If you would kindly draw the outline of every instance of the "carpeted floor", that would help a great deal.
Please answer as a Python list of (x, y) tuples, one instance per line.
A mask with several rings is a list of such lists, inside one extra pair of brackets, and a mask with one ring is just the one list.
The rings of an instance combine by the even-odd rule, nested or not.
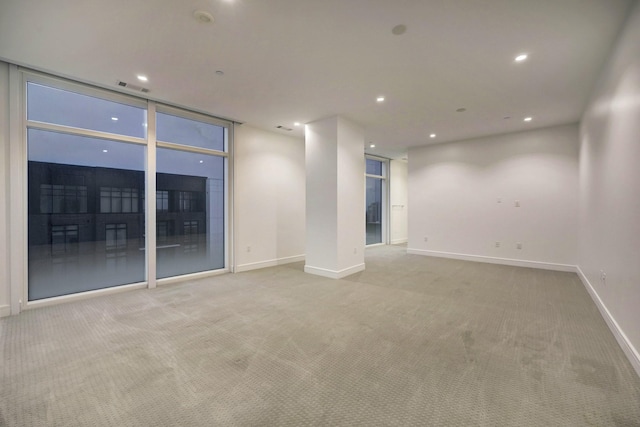
[(301, 263), (102, 297), (33, 310), (0, 320), (0, 425), (5, 426), (583, 426), (640, 426), (640, 381), (575, 274), (406, 255), (403, 247), (388, 246), (367, 249), (367, 271), (336, 281), (305, 274)]

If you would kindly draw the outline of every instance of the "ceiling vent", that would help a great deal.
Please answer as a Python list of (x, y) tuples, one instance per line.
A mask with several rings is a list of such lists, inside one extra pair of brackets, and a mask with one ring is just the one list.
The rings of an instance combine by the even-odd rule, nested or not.
[(284, 126), (280, 125), (275, 127), (278, 129), (284, 130), (288, 131), (292, 131), (293, 130), (292, 128), (288, 128)]
[(126, 88), (131, 90), (140, 92), (144, 93), (148, 93), (151, 91), (147, 88), (146, 88), (133, 84), (122, 81), (118, 81), (117, 84), (118, 86)]

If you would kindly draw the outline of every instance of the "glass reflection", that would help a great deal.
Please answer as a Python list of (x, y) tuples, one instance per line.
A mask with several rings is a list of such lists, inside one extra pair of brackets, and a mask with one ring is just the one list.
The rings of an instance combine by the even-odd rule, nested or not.
[(224, 158), (215, 156), (158, 148), (157, 153), (156, 203), (157, 277), (162, 278), (203, 271), (225, 268), (224, 237), (224, 196)]
[(31, 129), (28, 129), (28, 300), (33, 300), (145, 281), (144, 230), (145, 226), (141, 194), (144, 194), (144, 147), (117, 142)]

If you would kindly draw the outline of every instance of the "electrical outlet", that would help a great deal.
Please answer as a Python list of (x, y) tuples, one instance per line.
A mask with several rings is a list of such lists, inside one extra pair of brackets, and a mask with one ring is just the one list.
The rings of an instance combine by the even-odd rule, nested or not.
[(428, 237), (425, 236), (424, 238), (424, 242), (428, 242)]
[(604, 270), (600, 270), (600, 279), (603, 285), (606, 285), (606, 272), (605, 274)]
[(247, 246), (246, 250), (247, 252), (251, 252), (251, 246)]
[(517, 250), (518, 249), (522, 249), (522, 243), (518, 242), (516, 245)]
[(514, 202), (515, 207), (520, 207), (520, 202), (519, 200), (515, 200), (515, 204)]
[(353, 251), (354, 254), (357, 254), (357, 248), (354, 248)]
[(498, 241), (495, 242), (495, 247), (498, 248), (501, 246), (501, 243)]

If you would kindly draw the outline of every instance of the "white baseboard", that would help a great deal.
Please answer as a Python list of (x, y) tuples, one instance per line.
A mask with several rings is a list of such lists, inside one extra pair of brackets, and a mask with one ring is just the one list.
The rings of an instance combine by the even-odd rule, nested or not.
[(305, 273), (307, 273), (321, 276), (334, 279), (340, 279), (364, 270), (365, 270), (365, 264), (363, 263), (341, 270), (337, 271), (316, 267), (305, 265), (304, 269)]
[(579, 277), (599, 310), (605, 321), (615, 337), (617, 341), (638, 375), (640, 378), (640, 354), (629, 340), (607, 308), (590, 282), (579, 267), (577, 266), (577, 272)]
[(4, 305), (0, 306), (0, 318), (3, 317), (9, 316), (11, 313), (10, 306), (8, 305)]
[(236, 273), (258, 269), (270, 267), (296, 262), (305, 261), (305, 255), (303, 254), (299, 255), (257, 262), (238, 265), (236, 266), (235, 271)]
[(503, 258), (483, 256), (436, 251), (425, 250), (421, 249), (413, 249), (409, 248), (406, 253), (411, 254), (447, 258), (486, 263), (498, 264), (522, 267), (536, 268), (540, 269), (569, 272), (576, 272), (576, 266), (572, 265), (552, 263), (535, 261)]
[(402, 244), (406, 243), (408, 242), (408, 238), (404, 238), (400, 239), (392, 239), (390, 242), (391, 245)]

